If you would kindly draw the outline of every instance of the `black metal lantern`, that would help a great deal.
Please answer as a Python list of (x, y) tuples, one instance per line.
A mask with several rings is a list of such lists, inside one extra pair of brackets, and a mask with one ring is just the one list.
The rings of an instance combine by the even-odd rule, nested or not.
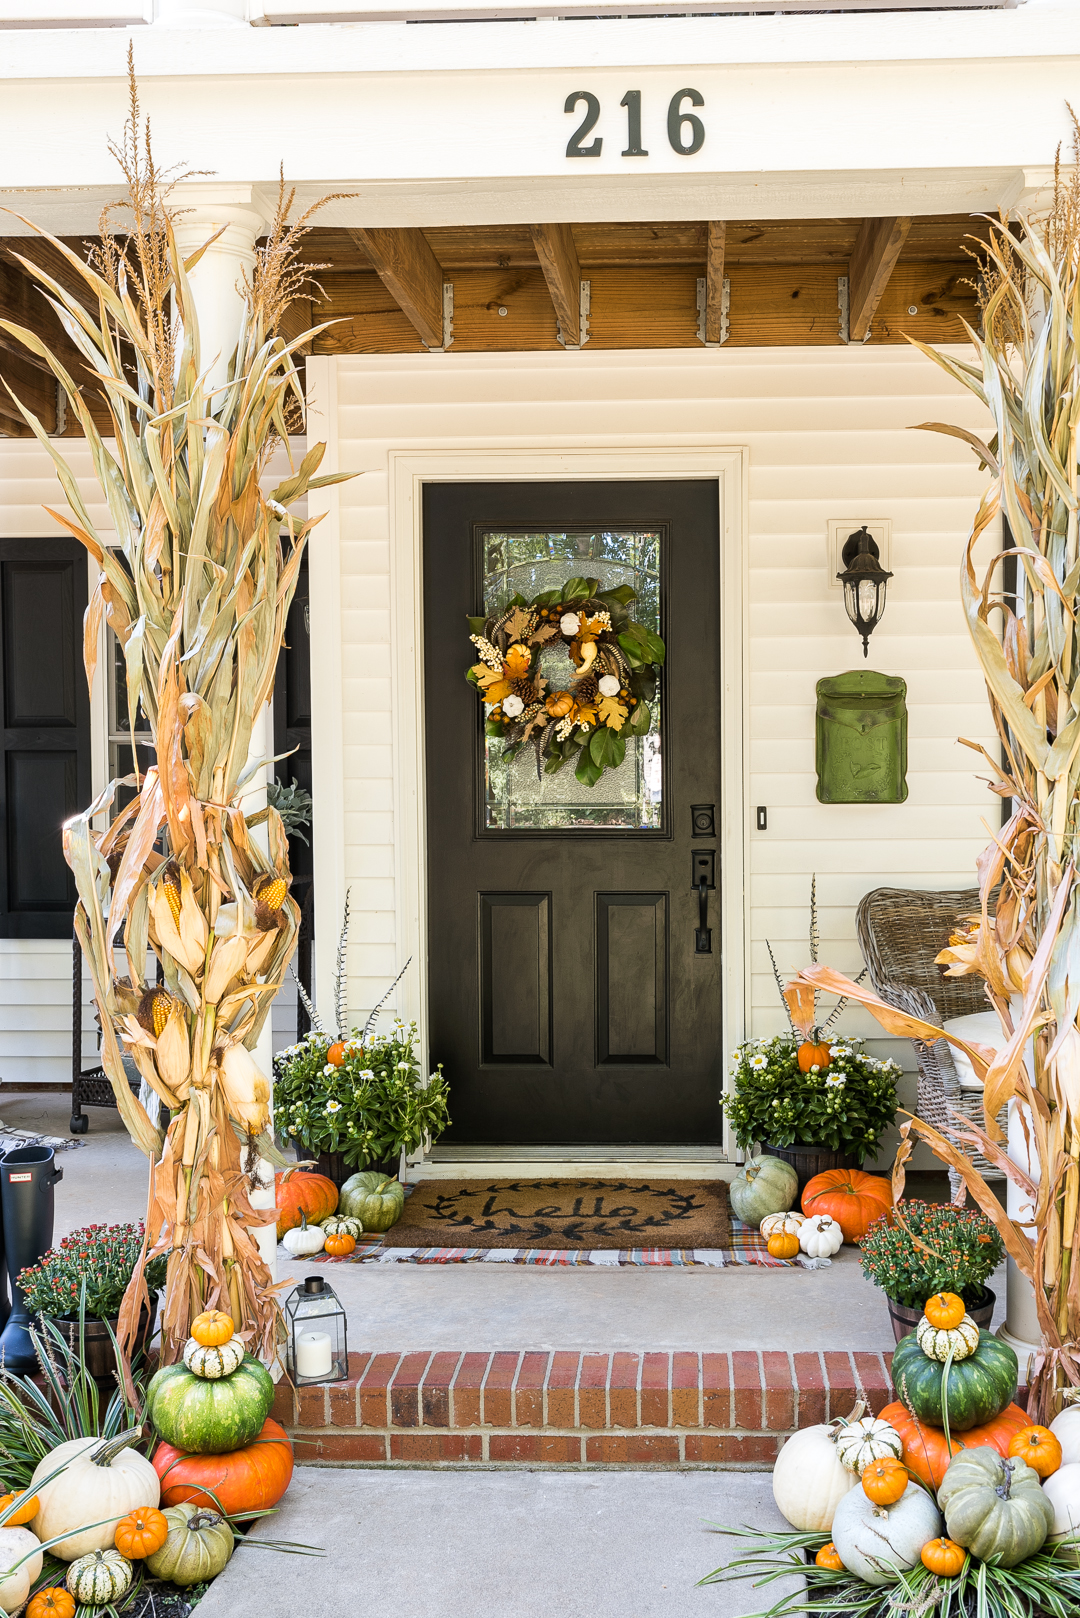
[(878, 545), (864, 526), (847, 538), (842, 551), (844, 570), (836, 576), (843, 585), (845, 609), (850, 620), (863, 639), (864, 657), (868, 657), (868, 639), (883, 616), (886, 598), (887, 582), (893, 575), (881, 566)]
[(335, 1293), (320, 1276), (310, 1276), (289, 1295), (284, 1307), (288, 1333), (286, 1348), (286, 1367), (294, 1386), (347, 1379), (349, 1374), (345, 1311)]

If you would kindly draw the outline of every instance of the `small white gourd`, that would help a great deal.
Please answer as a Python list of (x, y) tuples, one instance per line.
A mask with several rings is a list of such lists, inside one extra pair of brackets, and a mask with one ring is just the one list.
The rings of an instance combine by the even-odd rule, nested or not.
[(805, 1215), (793, 1210), (788, 1212), (772, 1214), (765, 1217), (760, 1224), (760, 1232), (767, 1240), (771, 1235), (784, 1234), (798, 1235), (804, 1221)]
[(834, 1424), (834, 1440), (838, 1456), (845, 1468), (859, 1476), (867, 1465), (890, 1456), (900, 1460), (903, 1453), (903, 1439), (890, 1423), (872, 1416), (859, 1417), (854, 1415), (846, 1420)]
[(308, 1225), (305, 1214), (302, 1210), (300, 1225), (286, 1232), (282, 1244), (290, 1254), (296, 1257), (311, 1256), (323, 1250), (325, 1243), (325, 1232), (317, 1225)]
[(979, 1328), (970, 1315), (966, 1313), (956, 1328), (943, 1329), (934, 1327), (924, 1314), (919, 1323), (916, 1332), (918, 1345), (928, 1357), (944, 1363), (952, 1351), (954, 1361), (964, 1360), (976, 1351), (979, 1345)]
[(207, 1380), (217, 1380), (230, 1376), (242, 1363), (244, 1356), (244, 1344), (235, 1336), (221, 1345), (202, 1345), (194, 1338), (189, 1338), (185, 1346), (183, 1357), (185, 1365), (194, 1375)]
[(799, 1240), (802, 1251), (812, 1258), (830, 1257), (838, 1251), (843, 1244), (843, 1231), (839, 1223), (830, 1216), (822, 1215), (804, 1219), (799, 1231)]
[(932, 1496), (916, 1483), (909, 1482), (902, 1496), (892, 1505), (875, 1504), (861, 1487), (852, 1490), (837, 1506), (830, 1532), (837, 1552), (846, 1569), (871, 1586), (880, 1586), (896, 1581), (899, 1572), (913, 1569), (920, 1561), (923, 1546), (943, 1533), (945, 1525)]
[(791, 1526), (801, 1532), (830, 1532), (834, 1513), (841, 1499), (858, 1484), (858, 1479), (844, 1467), (838, 1456), (830, 1426), (818, 1424), (797, 1431), (785, 1442), (774, 1465), (772, 1483), (774, 1498), (779, 1509)]

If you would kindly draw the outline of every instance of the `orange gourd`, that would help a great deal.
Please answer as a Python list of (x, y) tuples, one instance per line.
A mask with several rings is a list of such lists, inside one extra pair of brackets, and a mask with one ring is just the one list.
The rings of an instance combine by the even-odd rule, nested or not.
[(805, 1215), (829, 1215), (840, 1225), (846, 1243), (857, 1243), (874, 1220), (891, 1211), (893, 1205), (891, 1183), (888, 1179), (855, 1170), (834, 1169), (813, 1176), (802, 1192), (801, 1207)]
[(64, 1587), (45, 1587), (37, 1592), (31, 1599), (26, 1609), (25, 1618), (74, 1618), (76, 1604), (71, 1594)]
[(340, 1040), (331, 1044), (327, 1051), (327, 1063), (338, 1068), (345, 1063), (346, 1048), (345, 1043)]
[(308, 1224), (317, 1224), (337, 1210), (338, 1191), (333, 1181), (326, 1176), (289, 1169), (275, 1174), (277, 1217), (277, 1235), (279, 1243), (287, 1231), (300, 1225), (302, 1212), (306, 1217)]
[(963, 1300), (959, 1295), (949, 1292), (941, 1292), (925, 1300), (924, 1313), (931, 1326), (938, 1330), (952, 1331), (959, 1326), (966, 1313), (966, 1307)]
[(815, 1065), (824, 1070), (830, 1066), (830, 1048), (827, 1042), (821, 1043), (808, 1040), (801, 1043), (797, 1052), (797, 1059), (799, 1068), (802, 1073), (808, 1073)]
[(921, 1550), (921, 1560), (927, 1569), (941, 1577), (952, 1577), (958, 1575), (966, 1562), (967, 1553), (964, 1548), (952, 1540), (942, 1537), (929, 1541)]
[(4, 1494), (0, 1499), (0, 1513), (4, 1513), (21, 1495), (23, 1502), (12, 1515), (8, 1516), (3, 1524), (4, 1527), (15, 1527), (29, 1523), (41, 1508), (37, 1495), (26, 1495), (24, 1490)]
[(798, 1236), (792, 1233), (778, 1232), (769, 1236), (767, 1243), (767, 1250), (770, 1256), (780, 1259), (790, 1259), (796, 1257), (800, 1250), (800, 1244)]
[(191, 1323), (190, 1334), (201, 1346), (220, 1346), (230, 1340), (234, 1334), (234, 1323), (231, 1315), (219, 1310), (209, 1310), (199, 1314)]
[[(887, 1405), (879, 1414), (879, 1419), (888, 1422), (899, 1434), (903, 1443), (902, 1462), (910, 1473), (935, 1492), (942, 1481), (951, 1456), (942, 1430), (928, 1426), (910, 1413), (901, 1401)], [(1030, 1425), (1028, 1415), (1012, 1404), (990, 1422), (960, 1433), (954, 1431), (951, 1436), (953, 1454), (964, 1448), (991, 1447), (1004, 1457), (1008, 1456), (1009, 1446), (1014, 1436)]]
[(155, 1508), (138, 1508), (120, 1519), (117, 1523), (114, 1534), (114, 1544), (120, 1554), (130, 1560), (142, 1560), (152, 1555), (165, 1544), (169, 1530), (168, 1521), (162, 1512)]
[(187, 1502), (231, 1516), (244, 1512), (267, 1510), (275, 1506), (285, 1493), (293, 1473), (293, 1449), (286, 1432), (271, 1418), (267, 1418), (257, 1438), (249, 1445), (235, 1451), (218, 1454), (197, 1454), (182, 1451), (164, 1442), (159, 1443), (151, 1459), (161, 1481), (161, 1506), (167, 1507)]
[(355, 1238), (346, 1232), (328, 1235), (325, 1240), (324, 1251), (331, 1256), (344, 1256), (354, 1252), (356, 1245)]
[(863, 1489), (870, 1500), (879, 1505), (889, 1505), (898, 1501), (905, 1491), (908, 1483), (908, 1473), (906, 1467), (892, 1455), (870, 1462), (863, 1470), (861, 1477)]
[(1043, 1426), (1031, 1425), (1023, 1429), (1013, 1437), (1008, 1450), (1008, 1457), (1021, 1459), (1043, 1479), (1058, 1471), (1062, 1463), (1062, 1445), (1051, 1430)]
[(819, 1549), (815, 1556), (815, 1565), (834, 1571), (843, 1571), (844, 1565), (837, 1551), (834, 1543), (830, 1541)]

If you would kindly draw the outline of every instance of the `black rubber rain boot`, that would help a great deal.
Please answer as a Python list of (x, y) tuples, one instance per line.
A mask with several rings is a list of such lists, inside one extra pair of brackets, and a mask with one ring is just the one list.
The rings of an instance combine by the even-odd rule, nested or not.
[(0, 1335), (0, 1362), (9, 1372), (32, 1373), (39, 1367), (29, 1334), (30, 1316), (17, 1279), (22, 1270), (37, 1263), (52, 1246), (54, 1215), (54, 1186), (63, 1177), (63, 1170), (55, 1166), (52, 1147), (34, 1146), (12, 1149), (0, 1158), (0, 1207), (2, 1211), (6, 1263), (13, 1303), (7, 1323)]

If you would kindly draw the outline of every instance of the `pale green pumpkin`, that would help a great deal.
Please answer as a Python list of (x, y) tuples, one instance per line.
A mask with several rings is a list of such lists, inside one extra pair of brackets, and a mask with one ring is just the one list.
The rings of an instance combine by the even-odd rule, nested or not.
[(340, 1189), (338, 1214), (361, 1220), (364, 1232), (384, 1232), (393, 1226), (400, 1217), (404, 1206), (404, 1189), (400, 1182), (375, 1171), (365, 1171), (351, 1176)]
[(1005, 1458), (988, 1446), (959, 1451), (950, 1462), (938, 1492), (939, 1505), (945, 1514), (948, 1536), (983, 1561), (992, 1560), (1004, 1568), (1015, 1567), (1040, 1550), (1054, 1524), (1054, 1506), (1043, 1490), (1038, 1474), (1019, 1459)]
[(235, 1539), (232, 1526), (218, 1513), (187, 1502), (165, 1510), (168, 1532), (165, 1543), (146, 1560), (146, 1567), (153, 1576), (184, 1587), (214, 1579), (224, 1568), (233, 1554)]
[(735, 1216), (746, 1223), (758, 1228), (763, 1219), (772, 1214), (785, 1213), (793, 1206), (798, 1190), (798, 1177), (794, 1168), (783, 1160), (772, 1156), (763, 1155), (749, 1160), (735, 1176), (729, 1185), (729, 1200)]

